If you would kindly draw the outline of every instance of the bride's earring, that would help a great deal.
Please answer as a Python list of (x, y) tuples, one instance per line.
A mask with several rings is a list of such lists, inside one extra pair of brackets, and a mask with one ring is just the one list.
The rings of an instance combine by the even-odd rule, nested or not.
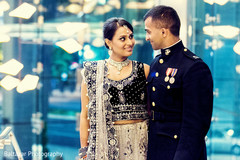
[(110, 57), (112, 54), (112, 49), (113, 48), (109, 47), (109, 50), (108, 53)]

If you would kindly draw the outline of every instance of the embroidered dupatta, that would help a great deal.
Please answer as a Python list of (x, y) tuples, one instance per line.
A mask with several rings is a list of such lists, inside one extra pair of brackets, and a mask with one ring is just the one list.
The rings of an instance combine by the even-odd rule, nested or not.
[(112, 107), (109, 100), (110, 96), (108, 90), (110, 86), (106, 79), (107, 75), (107, 69), (105, 60), (96, 61), (88, 62), (84, 63), (84, 69), (83, 74), (85, 82), (87, 86), (89, 100), (88, 109), (88, 117), (90, 121), (90, 127), (88, 141), (89, 144), (87, 154), (87, 160), (117, 160), (119, 156), (118, 142), (116, 138), (115, 131), (113, 127), (112, 117), (111, 110)]

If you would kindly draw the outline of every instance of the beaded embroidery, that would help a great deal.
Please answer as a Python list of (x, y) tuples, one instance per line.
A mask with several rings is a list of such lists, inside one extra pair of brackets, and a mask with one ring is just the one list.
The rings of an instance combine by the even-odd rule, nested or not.
[[(99, 121), (96, 121), (96, 117), (102, 115), (96, 115), (99, 109), (96, 104), (97, 94), (97, 88), (96, 83), (97, 75), (99, 68), (97, 67), (99, 62), (94, 61), (90, 62), (84, 62), (84, 69), (83, 74), (85, 82), (87, 86), (89, 100), (88, 109), (88, 116), (90, 120), (90, 130), (88, 140), (89, 145), (87, 153), (87, 160), (95, 160), (100, 155), (100, 159), (105, 159), (105, 157), (110, 160), (115, 160), (119, 158), (118, 143), (115, 133), (115, 129), (113, 127), (113, 121), (123, 119), (146, 119), (147, 117), (146, 105), (125, 105), (126, 100), (126, 96), (122, 90), (128, 85), (132, 84), (132, 81), (136, 78), (137, 74), (138, 67), (141, 68), (143, 67), (142, 63), (138, 63), (135, 61), (133, 61), (133, 71), (131, 75), (125, 79), (121, 81), (113, 81), (117, 83), (115, 83), (107, 78), (108, 69), (105, 61), (101, 61), (101, 63), (104, 63), (104, 75), (102, 84), (103, 88), (103, 92), (102, 96), (103, 102), (103, 109), (105, 113), (105, 119), (107, 136), (107, 140), (108, 151), (104, 150), (103, 151), (97, 150), (98, 145), (102, 146), (102, 142), (103, 141), (99, 142), (101, 138), (99, 140), (98, 129)], [(111, 86), (115, 87), (119, 90), (120, 94), (119, 98), (120, 104), (124, 104), (120, 107), (117, 105), (113, 106), (110, 102), (111, 96), (108, 91)], [(121, 108), (124, 112), (117, 114), (113, 116), (113, 112), (121, 112)], [(143, 92), (140, 96), (143, 101), (145, 96)]]

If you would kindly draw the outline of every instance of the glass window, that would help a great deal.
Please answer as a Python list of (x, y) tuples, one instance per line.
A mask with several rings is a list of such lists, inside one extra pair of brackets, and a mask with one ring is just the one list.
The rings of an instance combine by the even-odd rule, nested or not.
[[(81, 73), (83, 61), (105, 59), (109, 56), (103, 40), (102, 29), (104, 21), (111, 17), (123, 17), (133, 25), (136, 44), (131, 59), (150, 64), (153, 58), (153, 52), (149, 43), (145, 41), (145, 35), (143, 19), (144, 14), (154, 5), (161, 4), (173, 6), (179, 13), (182, 24), (181, 33), (181, 38), (186, 46), (204, 60), (211, 70), (214, 81), (214, 107), (211, 127), (206, 139), (208, 159), (215, 160), (236, 158), (240, 157), (240, 85), (240, 58), (239, 23), (240, 17), (239, 0), (212, 1), (208, 0), (185, 0), (173, 1), (163, 0), (159, 1), (153, 0), (58, 0), (23, 0), (19, 1), (3, 0), (0, 3), (0, 64), (4, 65), (12, 59), (16, 66), (6, 67), (14, 69), (15, 74), (0, 71), (0, 115), (1, 131), (9, 127), (14, 134), (22, 152), (24, 159), (33, 159), (39, 156), (43, 159), (56, 159), (62, 157), (66, 159), (74, 159), (78, 156), (79, 140), (79, 113), (81, 112), (80, 87), (82, 79)], [(27, 83), (37, 80), (37, 84), (28, 90), (21, 93), (17, 87), (27, 74), (35, 77)], [(16, 156), (12, 147), (5, 146), (2, 159)], [(14, 81), (7, 89), (2, 80), (7, 77)]]
[(238, 158), (240, 154), (239, 131), (240, 131), (239, 122), (240, 105), (239, 70), (239, 65), (240, 59), (238, 46), (237, 42), (239, 41), (239, 1), (220, 1), (216, 0), (216, 1), (203, 0), (201, 1), (189, 1), (188, 11), (191, 13), (189, 24), (189, 28), (192, 28), (193, 34), (188, 37), (188, 44), (191, 49), (201, 57), (202, 57), (211, 69), (214, 81), (214, 107), (211, 127), (207, 136), (207, 141), (206, 141), (209, 160), (214, 160)]

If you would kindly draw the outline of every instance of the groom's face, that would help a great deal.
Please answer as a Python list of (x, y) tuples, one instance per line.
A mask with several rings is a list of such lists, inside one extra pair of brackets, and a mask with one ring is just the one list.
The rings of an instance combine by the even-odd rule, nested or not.
[(157, 26), (157, 22), (153, 22), (152, 19), (152, 17), (148, 17), (145, 21), (146, 40), (147, 41), (149, 41), (151, 43), (153, 50), (156, 50), (164, 48), (163, 41), (164, 43), (164, 28), (161, 28)]

